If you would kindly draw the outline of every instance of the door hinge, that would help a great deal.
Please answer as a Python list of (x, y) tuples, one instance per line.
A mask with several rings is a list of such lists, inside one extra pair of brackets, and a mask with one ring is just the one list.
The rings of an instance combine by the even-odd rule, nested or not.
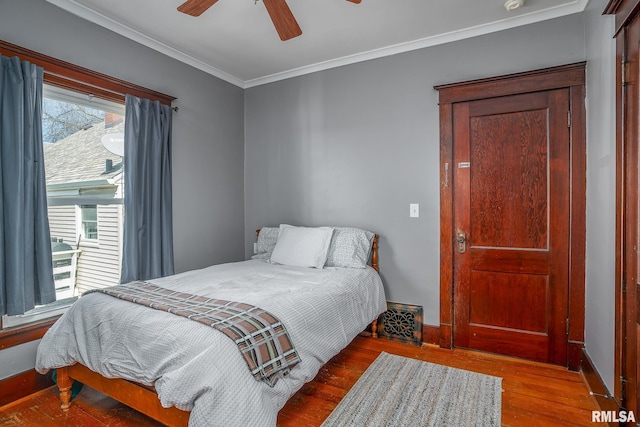
[(621, 76), (622, 84), (624, 85), (628, 84), (628, 77), (629, 71), (628, 73), (629, 66), (629, 62), (622, 62), (621, 71)]
[(569, 110), (567, 114), (567, 124), (570, 129), (571, 127), (572, 122), (571, 115), (571, 110)]
[(624, 377), (620, 377), (621, 385), (621, 400), (623, 404), (626, 404), (627, 386), (628, 379)]
[(569, 334), (569, 318), (566, 318), (566, 332), (565, 330), (567, 337)]

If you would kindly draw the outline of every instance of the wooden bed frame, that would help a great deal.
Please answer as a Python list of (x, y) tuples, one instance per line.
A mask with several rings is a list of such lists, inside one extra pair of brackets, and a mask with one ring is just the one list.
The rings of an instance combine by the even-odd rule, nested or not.
[[(106, 378), (79, 363), (57, 369), (57, 384), (59, 391), (62, 411), (66, 411), (70, 408), (72, 383), (76, 380), (111, 397), (116, 400), (168, 426), (188, 426), (189, 412), (181, 410), (175, 407), (166, 408), (162, 406), (154, 388), (123, 379), (113, 378)], [(373, 240), (372, 247), (371, 266), (379, 272), (378, 257), (378, 235), (376, 234)], [(377, 318), (370, 324), (372, 338), (378, 338)], [(255, 233), (259, 234), (260, 228)]]

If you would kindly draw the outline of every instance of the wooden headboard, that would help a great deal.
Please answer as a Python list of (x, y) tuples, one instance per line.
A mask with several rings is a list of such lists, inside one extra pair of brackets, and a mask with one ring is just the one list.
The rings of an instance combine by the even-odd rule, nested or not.
[[(378, 244), (379, 236), (376, 234), (374, 234), (372, 245), (371, 264), (372, 268), (379, 272), (378, 253)], [(256, 238), (258, 237), (261, 229), (257, 229), (256, 232)]]

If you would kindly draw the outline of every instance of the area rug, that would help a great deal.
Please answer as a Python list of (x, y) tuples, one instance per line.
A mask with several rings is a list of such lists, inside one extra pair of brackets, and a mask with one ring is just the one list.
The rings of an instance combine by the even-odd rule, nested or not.
[(486, 375), (389, 354), (383, 352), (369, 367), (321, 426), (326, 427), (353, 426), (361, 427), (388, 426), (396, 427), (433, 426), (501, 426), (501, 378)]

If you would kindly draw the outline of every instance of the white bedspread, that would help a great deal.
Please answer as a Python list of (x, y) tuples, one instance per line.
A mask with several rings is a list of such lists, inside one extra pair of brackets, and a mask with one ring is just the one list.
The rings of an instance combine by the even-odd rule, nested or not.
[(119, 377), (155, 386), (163, 406), (172, 406), (191, 411), (189, 426), (275, 426), (278, 412), (290, 397), (307, 382), (313, 379), (322, 365), (348, 345), (357, 334), (387, 308), (381, 279), (373, 269), (326, 268), (321, 270), (273, 265), (257, 260), (224, 264), (150, 281), (159, 286), (188, 293), (252, 304), (271, 312), (284, 323), (302, 361), (272, 388), (254, 379), (235, 344), (222, 333), (197, 322), (98, 293), (93, 293), (79, 299), (51, 328), (43, 338), (38, 348), (36, 370), (45, 374), (49, 369), (73, 364), (77, 361), (107, 377)]

